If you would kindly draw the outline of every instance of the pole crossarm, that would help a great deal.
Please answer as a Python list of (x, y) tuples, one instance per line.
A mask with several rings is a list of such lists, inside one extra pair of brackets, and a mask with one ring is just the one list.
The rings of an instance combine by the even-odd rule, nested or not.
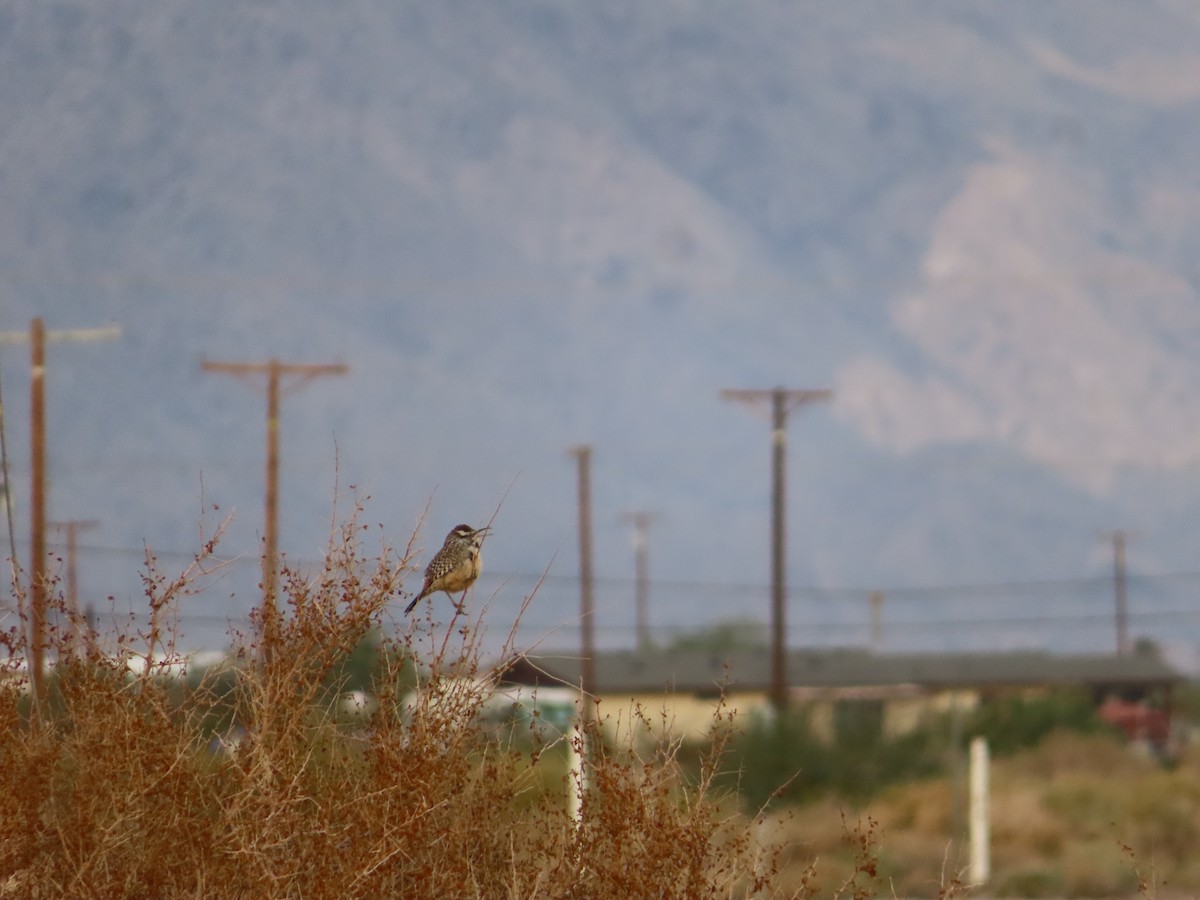
[(632, 524), (635, 528), (635, 532), (644, 532), (646, 528), (655, 521), (661, 518), (661, 514), (653, 511), (639, 510), (626, 510), (619, 513), (621, 520)]
[(98, 520), (67, 520), (63, 521), (53, 521), (47, 522), (47, 527), (66, 534), (68, 546), (72, 543), (81, 532), (98, 527), (100, 523)]
[(330, 364), (312, 365), (288, 364), (273, 360), (263, 363), (246, 363), (211, 361), (206, 360), (201, 363), (203, 371), (225, 373), (244, 379), (265, 375), (279, 377), (291, 376), (296, 379), (287, 385), (279, 385), (282, 392), (293, 390), (318, 377), (346, 374), (350, 368), (344, 364)]
[[(122, 337), (123, 332), (121, 325), (110, 325), (101, 327), (84, 329), (61, 329), (44, 331), (44, 342), (49, 343), (60, 343), (71, 342), (75, 343), (114, 340)], [(0, 345), (9, 345), (24, 344), (30, 342), (30, 333), (26, 331), (0, 331)]]
[(782, 394), (785, 414), (800, 406), (816, 402), (826, 402), (832, 400), (834, 391), (827, 389), (800, 390), (777, 388), (775, 389), (722, 389), (720, 393), (721, 399), (756, 404), (763, 402), (770, 402), (776, 394)]

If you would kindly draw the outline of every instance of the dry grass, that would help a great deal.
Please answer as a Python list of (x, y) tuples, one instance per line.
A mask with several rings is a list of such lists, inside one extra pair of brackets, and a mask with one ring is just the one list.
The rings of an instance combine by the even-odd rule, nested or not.
[[(1123, 896), (1196, 897), (1200, 892), (1200, 760), (1193, 749), (1169, 769), (1133, 751), (1115, 736), (1056, 732), (1038, 747), (994, 762), (991, 781), (992, 877), (983, 892), (990, 896), (1045, 897), (1106, 897)], [(878, 825), (874, 846), (882, 895), (944, 897), (957, 879), (965, 879), (966, 855), (963, 836), (954, 841), (951, 788), (945, 777), (891, 787), (852, 815), (872, 818)], [(817, 872), (853, 865), (854, 847), (846, 845), (839, 819), (839, 801), (827, 799), (789, 810), (787, 821), (778, 825), (777, 840), (798, 849), (797, 860), (783, 859), (783, 884), (791, 883), (805, 872), (804, 858), (817, 858)]]
[[(310, 579), (283, 572), (277, 644), (266, 659), (253, 639), (243, 643), (240, 664), (179, 679), (170, 624), (175, 602), (206, 573), (216, 541), (210, 540), (186, 574), (163, 578), (148, 557), (145, 581), (151, 616), (146, 631), (122, 636), (115, 653), (73, 648), (62, 633), (50, 636), (58, 660), (45, 709), (36, 710), (18, 665), (25, 647), (18, 629), (4, 636), (13, 660), (0, 684), (0, 896), (25, 897), (718, 897), (779, 895), (778, 859), (755, 839), (756, 827), (710, 786), (721, 738), (697, 781), (685, 785), (670, 741), (640, 755), (634, 746), (605, 747), (597, 723), (556, 738), (494, 733), (478, 716), (493, 683), (479, 665), (478, 620), (424, 621), (383, 644), (374, 683), (378, 706), (360, 716), (338, 716), (339, 668), (368, 632), (386, 630), (388, 603), (413, 567), (409, 552), (365, 558), (359, 545), (363, 530), (354, 518), (332, 539), (323, 572)], [(576, 773), (566, 772), (567, 741), (584, 751)], [(578, 790), (583, 812), (578, 823), (568, 810), (568, 793)]]

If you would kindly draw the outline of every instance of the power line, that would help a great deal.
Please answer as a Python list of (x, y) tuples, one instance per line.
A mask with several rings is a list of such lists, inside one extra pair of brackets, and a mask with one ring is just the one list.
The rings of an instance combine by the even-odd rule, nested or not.
[[(973, 582), (957, 582), (893, 585), (880, 587), (800, 585), (788, 587), (788, 597), (832, 599), (859, 602), (876, 590), (883, 590), (890, 599), (925, 599), (930, 597), (951, 596), (958, 600), (986, 600), (989, 594), (1035, 593), (1053, 589), (1098, 587), (1112, 585), (1112, 574)], [(761, 592), (769, 589), (769, 584), (752, 581), (706, 581), (691, 579), (649, 578), (648, 587), (665, 591), (697, 590), (707, 592)], [(578, 584), (579, 575), (512, 570), (497, 570), (493, 568), (483, 574), (480, 581), (543, 581), (547, 584)], [(1171, 581), (1200, 581), (1200, 570), (1179, 570), (1164, 572), (1126, 573), (1129, 588)], [(79, 552), (117, 556), (144, 557), (145, 548), (80, 543)], [(637, 579), (630, 576), (592, 574), (593, 584), (599, 588), (633, 588)], [(212, 555), (212, 562), (230, 565), (259, 565), (258, 559), (245, 554), (230, 556)], [(161, 560), (193, 561), (196, 552), (155, 548), (154, 555)], [(293, 557), (292, 562), (297, 568), (323, 566), (323, 559)], [(67, 544), (50, 541), (47, 547), (65, 550)], [(17, 547), (28, 546), (28, 540), (17, 539)]]
[[(1112, 620), (1108, 612), (1080, 612), (1035, 615), (986, 616), (949, 619), (903, 619), (889, 623), (889, 630), (916, 630), (935, 631), (982, 627), (1031, 625), (1053, 623), (1092, 623), (1101, 627)], [(802, 623), (795, 623), (789, 627), (795, 633), (814, 631), (857, 631), (867, 633), (870, 623), (852, 621), (810, 620)], [(1130, 614), (1130, 621), (1143, 623), (1188, 620), (1200, 620), (1200, 609), (1176, 608)], [(208, 613), (191, 613), (180, 611), (178, 618), (181, 622), (220, 624), (248, 624), (251, 620), (249, 615), (220, 615)], [(597, 622), (594, 627), (597, 632), (632, 635), (636, 633), (636, 627), (625, 623), (609, 623)], [(526, 616), (520, 621), (524, 628), (557, 628), (563, 626), (562, 622)], [(689, 634), (695, 629), (682, 629), (677, 625), (655, 627), (650, 630), (663, 634)], [(120, 612), (119, 617), (129, 616), (128, 612)]]
[[(51, 272), (11, 268), (0, 270), (0, 283), (30, 287), (64, 288), (71, 287), (107, 288), (124, 291), (141, 286), (150, 286), (161, 289), (202, 290), (226, 289), (241, 294), (269, 289), (295, 291), (308, 289), (341, 294), (358, 291), (389, 296), (423, 293), (441, 296), (491, 296), (520, 293), (542, 296), (562, 291), (562, 280), (552, 278), (440, 277), (406, 278), (399, 276), (360, 277), (314, 274), (275, 274), (253, 275), (241, 273), (201, 271), (194, 274), (183, 274), (175, 270), (105, 270), (75, 273)], [(695, 294), (733, 299), (748, 295), (793, 298), (796, 284), (789, 278), (768, 276), (754, 279), (740, 279), (700, 289)], [(943, 280), (942, 284), (956, 284), (973, 289), (982, 283), (1044, 290), (1047, 277), (1011, 274), (1003, 278), (966, 276)], [(1109, 282), (1144, 286), (1147, 278), (1137, 273), (1112, 273)], [(614, 294), (619, 289), (594, 287), (596, 293)]]

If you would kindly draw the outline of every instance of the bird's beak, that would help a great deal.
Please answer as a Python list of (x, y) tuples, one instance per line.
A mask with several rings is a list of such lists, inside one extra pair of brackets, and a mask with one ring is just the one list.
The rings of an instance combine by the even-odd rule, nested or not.
[(485, 526), (476, 530), (476, 534), (484, 534), (491, 531), (491, 526)]

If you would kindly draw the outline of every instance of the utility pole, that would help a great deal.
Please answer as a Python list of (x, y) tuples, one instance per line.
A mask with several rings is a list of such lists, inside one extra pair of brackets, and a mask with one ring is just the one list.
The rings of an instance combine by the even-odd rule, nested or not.
[(1111, 540), (1113, 548), (1113, 572), (1115, 607), (1116, 649), (1117, 655), (1124, 656), (1129, 652), (1128, 631), (1126, 557), (1127, 532), (1123, 530), (1114, 530), (1103, 535)]
[(869, 596), (871, 618), (870, 633), (870, 643), (873, 650), (877, 652), (881, 649), (883, 641), (883, 628), (882, 613), (885, 596), (883, 591), (876, 590), (871, 592)]
[(636, 647), (639, 652), (646, 653), (652, 645), (648, 617), (649, 595), (648, 539), (650, 523), (657, 517), (654, 513), (646, 511), (632, 511), (622, 513), (622, 519), (633, 524), (633, 544), (635, 559), (635, 601)]
[[(264, 550), (262, 561), (263, 618), (263, 660), (268, 663), (272, 660), (279, 633), (278, 609), (276, 604), (277, 578), (279, 442), (280, 401), (283, 390), (293, 390), (317, 377), (346, 374), (348, 367), (343, 364), (309, 365), (287, 364), (273, 358), (265, 363), (202, 362), (202, 371), (223, 373), (245, 378), (265, 375), (267, 379), (267, 407), (266, 440), (267, 445)], [(285, 387), (281, 383), (286, 376), (295, 379)]]
[[(73, 649), (78, 639), (78, 626), (80, 619), (80, 612), (78, 600), (77, 556), (77, 535), (83, 531), (97, 527), (99, 522), (92, 520), (68, 520), (60, 522), (49, 522), (48, 526), (58, 531), (65, 532), (67, 547), (67, 608), (70, 619), (70, 641)], [(91, 643), (92, 637), (90, 627), (86, 642)]]
[(29, 661), (35, 699), (40, 709), (44, 706), (46, 691), (44, 676), (45, 633), (48, 580), (46, 565), (46, 488), (45, 345), (49, 342), (90, 342), (115, 339), (121, 337), (121, 329), (118, 325), (90, 329), (46, 330), (42, 317), (32, 319), (29, 332), (0, 332), (0, 343), (8, 344), (29, 342), (31, 351), (30, 419), (31, 423), (31, 556), (29, 593), (30, 605), (30, 624)]
[(791, 390), (778, 387), (770, 390), (750, 390), (726, 389), (721, 391), (722, 399), (758, 404), (765, 399), (770, 401), (772, 429), (772, 500), (771, 533), (772, 638), (770, 699), (777, 712), (782, 712), (787, 707), (786, 642), (785, 524), (786, 489), (785, 484), (787, 415), (794, 409), (813, 403), (830, 400), (833, 395), (831, 390)]
[(590, 720), (592, 709), (590, 698), (595, 692), (596, 685), (595, 672), (593, 568), (592, 556), (591, 497), (590, 473), (592, 448), (588, 445), (580, 445), (569, 450), (578, 460), (578, 498), (581, 605), (580, 617), (581, 631), (581, 690), (583, 694), (583, 713), (585, 720)]

